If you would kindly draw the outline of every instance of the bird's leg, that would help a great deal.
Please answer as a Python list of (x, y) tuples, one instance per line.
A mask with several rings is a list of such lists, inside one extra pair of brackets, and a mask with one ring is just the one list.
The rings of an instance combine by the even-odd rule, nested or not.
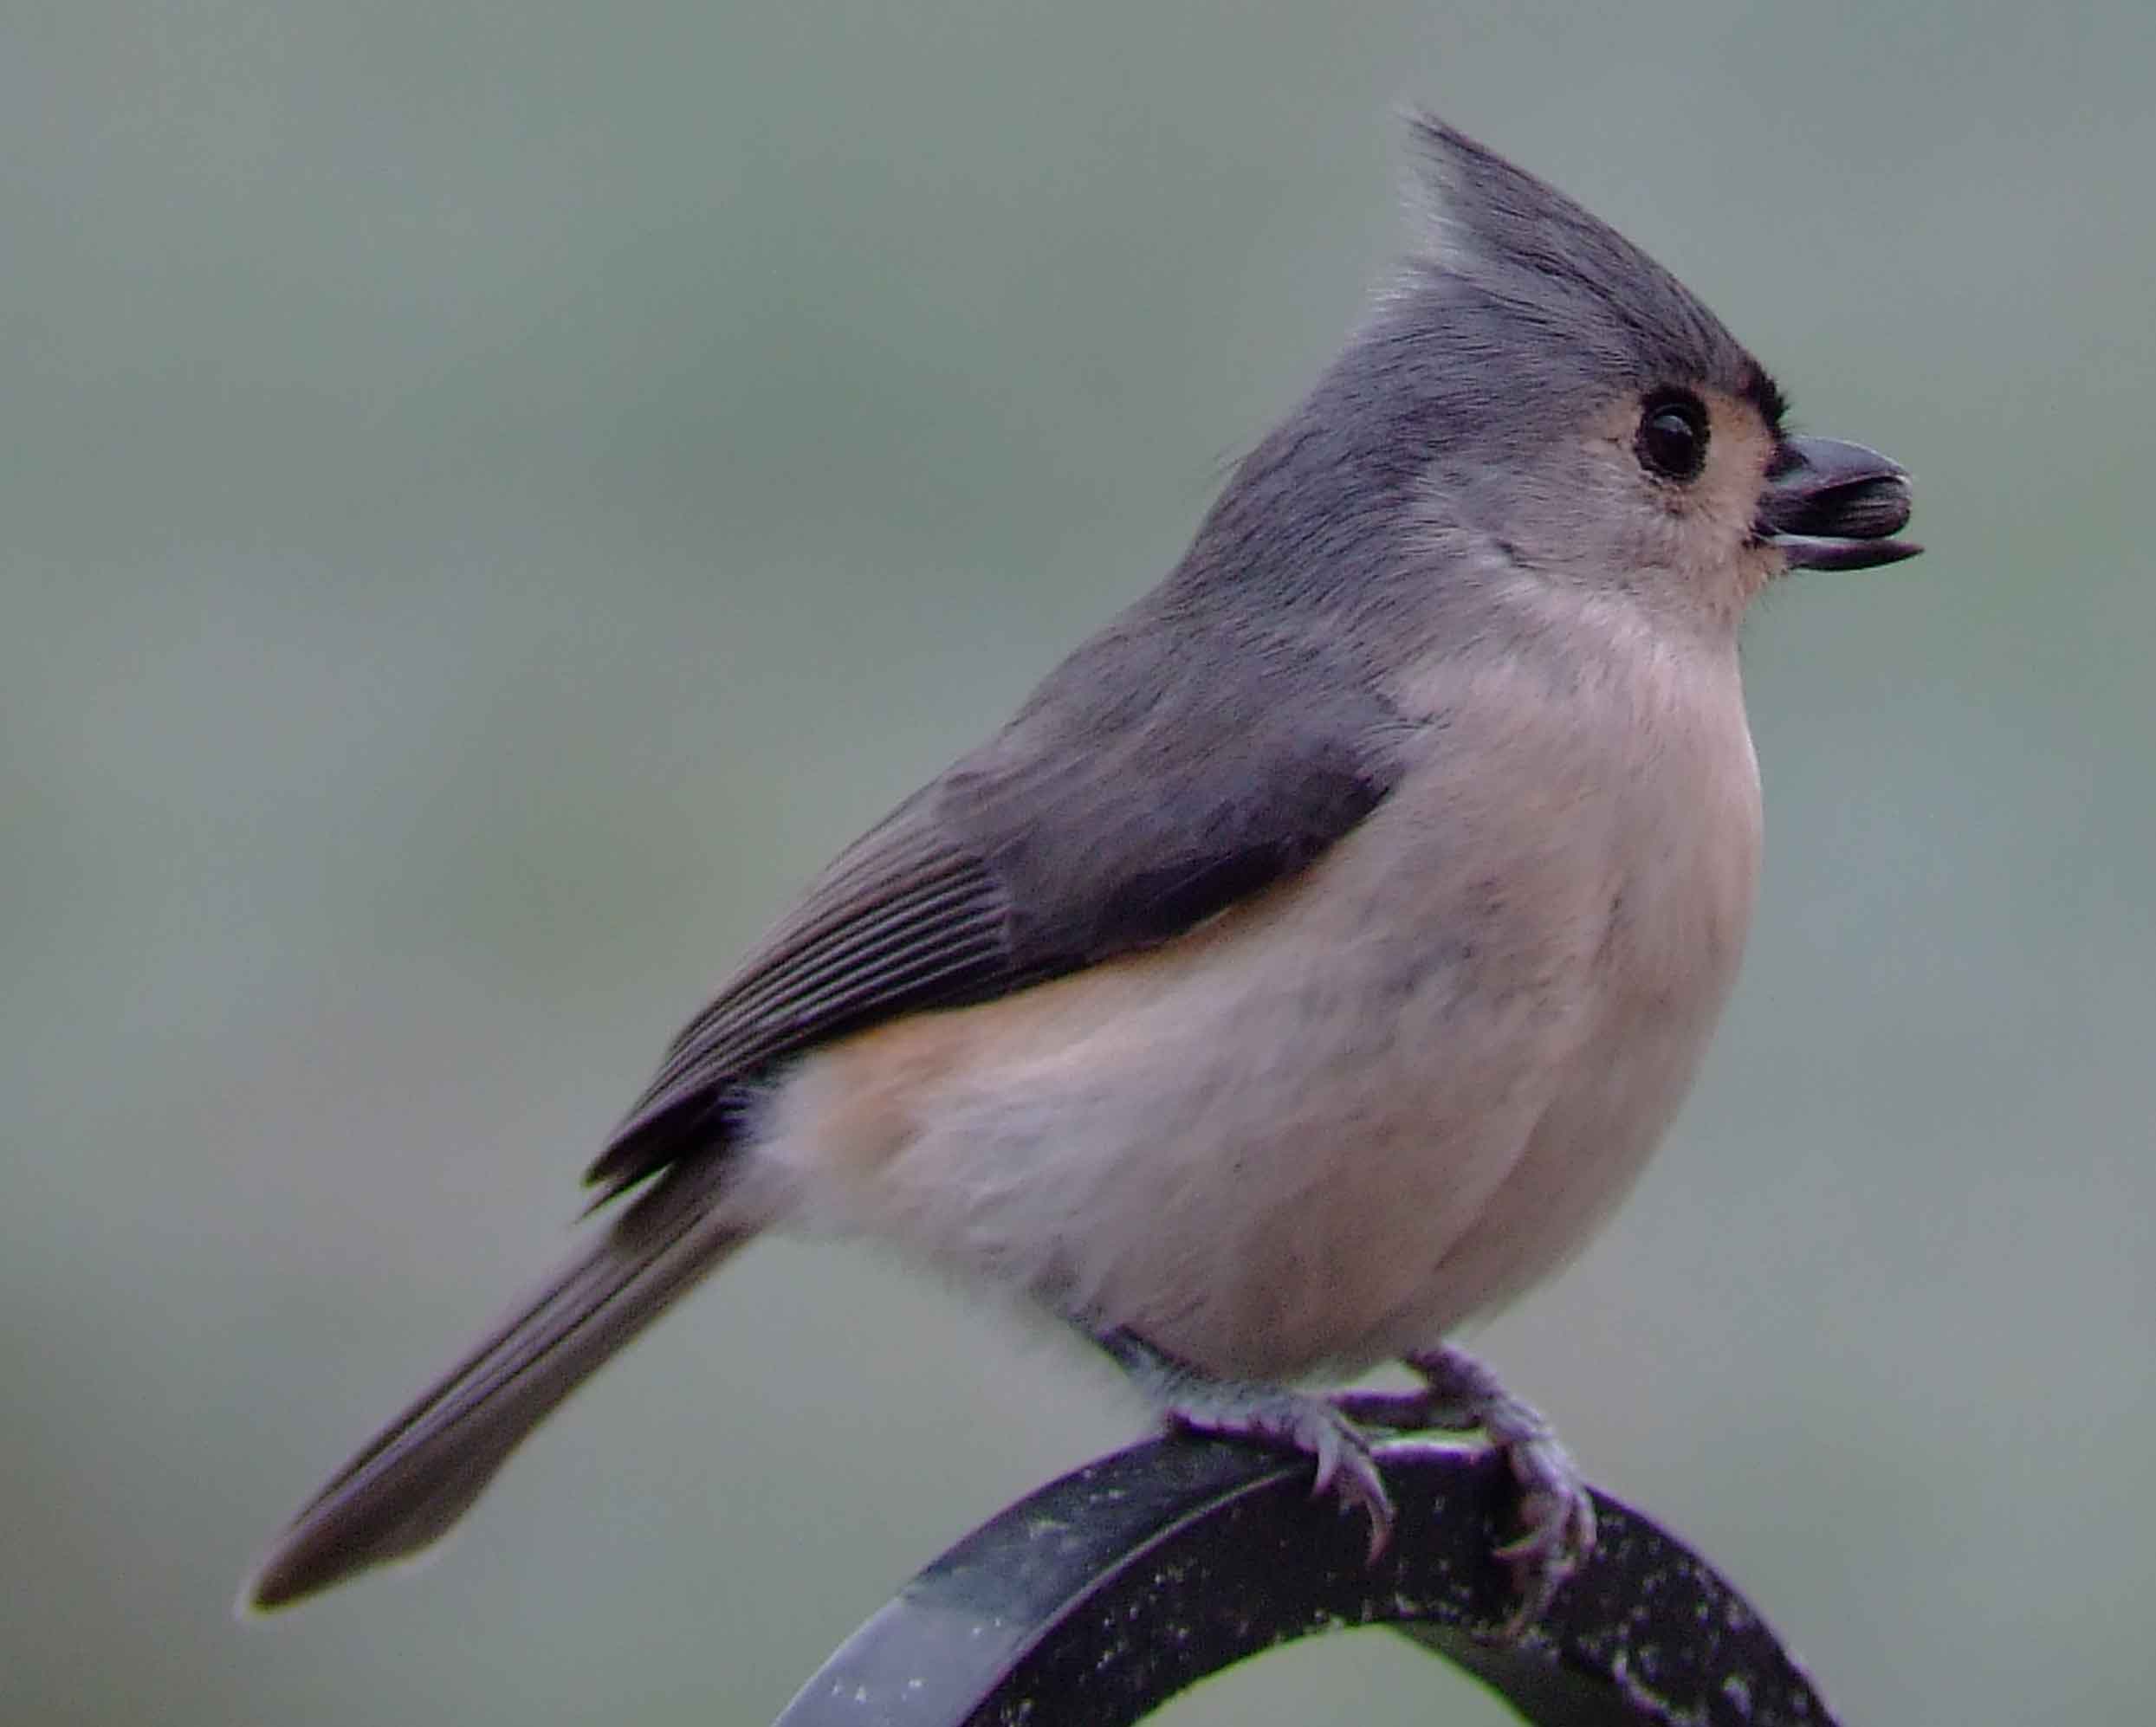
[(1508, 1392), (1487, 1367), (1467, 1352), (1448, 1345), (1405, 1356), (1404, 1363), (1424, 1381), (1423, 1387), (1407, 1392), (1353, 1391), (1338, 1394), (1331, 1400), (1337, 1410), (1356, 1422), (1404, 1432), (1479, 1429), (1505, 1458), (1519, 1488), (1520, 1536), (1498, 1549), (1497, 1556), (1511, 1569), (1521, 1605), (1501, 1634), (1514, 1639), (1544, 1612), (1558, 1589), (1589, 1556), (1596, 1540), (1596, 1522), (1591, 1497), (1573, 1461), (1541, 1413)]
[(1333, 1494), (1343, 1510), (1361, 1509), (1370, 1522), (1369, 1556), (1374, 1562), (1389, 1540), (1395, 1513), (1369, 1442), (1350, 1418), (1324, 1397), (1266, 1382), (1216, 1377), (1158, 1349), (1126, 1329), (1096, 1334), (1095, 1340), (1152, 1401), (1170, 1428), (1254, 1441), (1311, 1457), (1316, 1464), (1312, 1495)]
[(1558, 1590), (1593, 1551), (1596, 1514), (1585, 1484), (1544, 1416), (1508, 1391), (1476, 1357), (1449, 1345), (1402, 1358), (1425, 1383), (1413, 1391), (1347, 1391), (1323, 1397), (1268, 1383), (1218, 1377), (1160, 1349), (1126, 1329), (1095, 1334), (1095, 1341), (1149, 1398), (1172, 1428), (1255, 1441), (1309, 1456), (1317, 1465), (1312, 1493), (1333, 1492), (1344, 1510), (1360, 1507), (1371, 1519), (1370, 1558), (1382, 1552), (1395, 1516), (1365, 1425), (1399, 1433), (1479, 1430), (1505, 1458), (1518, 1486), (1522, 1534), (1495, 1551), (1512, 1574), (1520, 1605), (1497, 1635), (1512, 1641), (1544, 1613)]
[(1328, 1394), (1327, 1401), (1359, 1427), (1383, 1429), (1394, 1433), (1466, 1433), (1482, 1428), (1481, 1409), (1470, 1398), (1447, 1395), (1441, 1388), (1428, 1383), (1410, 1389), (1350, 1388)]

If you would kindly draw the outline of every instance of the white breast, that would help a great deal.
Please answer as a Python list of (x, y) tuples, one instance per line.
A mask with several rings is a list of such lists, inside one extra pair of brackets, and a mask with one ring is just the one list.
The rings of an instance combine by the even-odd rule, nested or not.
[(1623, 887), (1593, 975), (1583, 1035), (1513, 1168), (1448, 1258), (1447, 1272), (1480, 1309), (1499, 1304), (1562, 1267), (1626, 1195), (1687, 1095), (1735, 979), (1754, 903), (1763, 819), (1758, 772), (1733, 657), (1719, 679), (1701, 678), (1697, 664), (1641, 686), (1641, 697), (1658, 709), (1654, 753), (1643, 761), (1624, 804)]

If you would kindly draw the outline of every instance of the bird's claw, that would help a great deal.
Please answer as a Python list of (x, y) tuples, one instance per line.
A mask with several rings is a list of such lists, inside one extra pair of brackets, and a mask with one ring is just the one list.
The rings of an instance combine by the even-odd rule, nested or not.
[(1505, 1448), (1505, 1455), (1521, 1489), (1518, 1508), (1524, 1532), (1494, 1550), (1511, 1574), (1518, 1605), (1499, 1630), (1499, 1640), (1514, 1642), (1546, 1612), (1559, 1590), (1579, 1569), (1594, 1549), (1597, 1526), (1592, 1499), (1566, 1452), (1548, 1437)]
[(1097, 1341), (1151, 1394), (1170, 1427), (1216, 1436), (1243, 1439), (1310, 1457), (1313, 1462), (1312, 1497), (1334, 1497), (1343, 1514), (1361, 1510), (1369, 1521), (1369, 1559), (1374, 1563), (1388, 1546), (1396, 1513), (1365, 1426), (1395, 1434), (1479, 1429), (1505, 1459), (1518, 1485), (1520, 1534), (1494, 1549), (1510, 1575), (1519, 1605), (1493, 1635), (1514, 1642), (1548, 1609), (1559, 1589), (1586, 1562), (1596, 1543), (1596, 1513), (1585, 1484), (1544, 1418), (1512, 1394), (1473, 1357), (1450, 1347), (1405, 1358), (1425, 1384), (1411, 1391), (1348, 1391), (1326, 1399), (1269, 1384), (1213, 1378), (1123, 1329), (1101, 1335)]
[(1505, 1459), (1519, 1489), (1517, 1508), (1522, 1533), (1495, 1549), (1494, 1556), (1509, 1571), (1518, 1604), (1493, 1635), (1498, 1641), (1515, 1642), (1545, 1614), (1564, 1584), (1577, 1573), (1593, 1551), (1597, 1533), (1592, 1498), (1575, 1464), (1540, 1413), (1507, 1392), (1487, 1368), (1463, 1351), (1449, 1348), (1408, 1358), (1408, 1365), (1426, 1380), (1425, 1391), (1402, 1394), (1405, 1400), (1424, 1396), (1432, 1426), (1479, 1427)]
[(1350, 1418), (1325, 1399), (1275, 1385), (1214, 1377), (1161, 1350), (1131, 1331), (1120, 1329), (1097, 1335), (1096, 1342), (1148, 1393), (1171, 1428), (1217, 1436), (1244, 1439), (1309, 1457), (1313, 1462), (1312, 1497), (1333, 1496), (1343, 1514), (1361, 1510), (1369, 1521), (1369, 1558), (1374, 1562), (1389, 1542), (1396, 1515), (1369, 1441)]
[(1359, 1510), (1369, 1519), (1368, 1557), (1373, 1563), (1389, 1543), (1396, 1512), (1369, 1442), (1349, 1419), (1321, 1398), (1276, 1387), (1234, 1387), (1239, 1395), (1215, 1395), (1169, 1406), (1164, 1413), (1177, 1428), (1220, 1437), (1247, 1439), (1313, 1459), (1312, 1497), (1334, 1497), (1343, 1515)]

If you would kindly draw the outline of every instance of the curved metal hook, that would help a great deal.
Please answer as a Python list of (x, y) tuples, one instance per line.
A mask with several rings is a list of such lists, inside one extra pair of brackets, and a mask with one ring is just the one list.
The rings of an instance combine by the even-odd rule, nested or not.
[(1635, 1727), (1641, 1723), (1834, 1727), (1831, 1715), (1759, 1615), (1695, 1553), (1644, 1517), (1597, 1492), (1598, 1548), (1543, 1621), (1510, 1647), (1483, 1641), (1510, 1612), (1505, 1576), (1491, 1558), (1512, 1503), (1503, 1463), (1483, 1449), (1408, 1439), (1380, 1447), (1399, 1514), (1392, 1545), (1374, 1566), (1365, 1563), (1363, 1527), (1308, 1496), (1309, 1463), (1230, 1442), (1170, 1437), (1136, 1446), (1078, 1470), (1012, 1505), (931, 1563), (839, 1648), (780, 1716), (776, 1727), (1078, 1727), (1134, 1722), (1201, 1677), (1290, 1639), (1347, 1627), (1385, 1623), (1476, 1675), (1537, 1727)]

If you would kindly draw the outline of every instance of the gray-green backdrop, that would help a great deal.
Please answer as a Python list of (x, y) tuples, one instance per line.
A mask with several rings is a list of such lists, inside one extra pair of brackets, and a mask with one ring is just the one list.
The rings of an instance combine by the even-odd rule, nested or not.
[[(3, 9), (0, 68), (0, 1717), (10, 1723), (758, 1723), (910, 1569), (1018, 1491), (1141, 1430), (1143, 1414), (1082, 1352), (858, 1249), (763, 1246), (547, 1431), (438, 1563), (243, 1630), (227, 1604), (252, 1551), (317, 1478), (561, 1247), (579, 1165), (685, 1013), (826, 853), (1002, 715), (1058, 653), (1167, 566), (1227, 462), (1311, 378), (1398, 239), (1399, 104), (1429, 103), (1578, 194), (1682, 273), (1784, 376), (1806, 425), (1887, 447), (1916, 473), (1922, 561), (1790, 584), (1753, 620), (1749, 667), (1771, 833), (1761, 918), (1743, 986), (1700, 1092), (1635, 1200), (1576, 1270), (1479, 1336), (1602, 1480), (1674, 1523), (1754, 1592), (1853, 1722), (2145, 1721), (2156, 1672), (2156, 1207), (2150, 426), (2156, 14), (2141, 0), (2099, 4), (1639, 4), (631, 3), (74, 0)], [(1182, 1706), (1180, 1722), (1494, 1719), (1492, 1707), (1382, 1638), (1351, 1638), (1264, 1662)]]

